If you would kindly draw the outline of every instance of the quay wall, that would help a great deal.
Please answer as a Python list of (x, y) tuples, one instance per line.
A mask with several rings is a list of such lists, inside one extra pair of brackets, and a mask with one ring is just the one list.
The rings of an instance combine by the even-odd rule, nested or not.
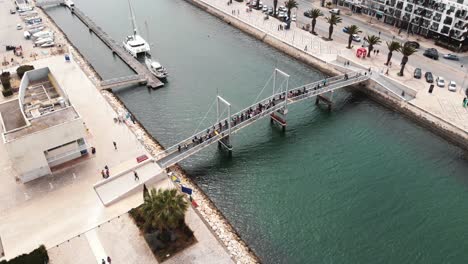
[[(367, 95), (372, 99), (381, 104), (404, 115), (416, 123), (426, 128), (432, 132), (468, 151), (468, 132), (434, 115), (429, 112), (414, 105), (409, 102), (399, 99), (392, 95), (382, 92), (382, 89), (374, 89), (381, 85), (371, 79), (365, 83), (353, 86), (349, 89), (357, 89)], [(288, 55), (312, 67), (317, 69), (330, 76), (334, 76), (342, 74), (336, 67), (317, 57), (312, 56), (276, 37), (272, 36), (258, 28), (243, 21), (220, 10), (215, 7), (200, 0), (185, 0), (231, 25)], [(412, 92), (410, 87), (400, 87), (408, 92)]]

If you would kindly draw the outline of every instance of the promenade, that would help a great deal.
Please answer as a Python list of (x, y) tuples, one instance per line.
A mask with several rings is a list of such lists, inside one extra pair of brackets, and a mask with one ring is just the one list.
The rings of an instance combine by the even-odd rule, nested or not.
[[(309, 55), (320, 61), (325, 65), (339, 65), (344, 63), (338, 61), (339, 57), (349, 61), (353, 65), (357, 65), (361, 68), (371, 68), (374, 73), (384, 73), (388, 71), (386, 78), (398, 84), (415, 93), (415, 98), (408, 101), (409, 104), (436, 117), (440, 121), (448, 123), (468, 133), (468, 109), (462, 107), (464, 92), (460, 87), (462, 83), (458, 82), (458, 92), (451, 92), (446, 88), (435, 87), (433, 93), (428, 93), (429, 84), (425, 82), (424, 77), (420, 80), (412, 78), (415, 67), (411, 64), (412, 58), (411, 56), (402, 77), (396, 75), (400, 70), (399, 59), (392, 59), (392, 67), (384, 66), (387, 56), (387, 50), (385, 42), (375, 48), (380, 50), (378, 55), (371, 54), (371, 58), (359, 58), (355, 56), (356, 49), (361, 46), (354, 42), (352, 49), (347, 49), (347, 41), (339, 36), (332, 41), (327, 40), (324, 35), (314, 35), (302, 29), (292, 22), (290, 30), (279, 30), (279, 25), (285, 25), (285, 23), (271, 17), (265, 21), (265, 14), (258, 10), (247, 11), (246, 2), (239, 3), (235, 1), (230, 5), (223, 1), (209, 0), (196, 0), (194, 1), (208, 5), (222, 12), (225, 17), (230, 17), (257, 29), (264, 34), (280, 41), (297, 50), (297, 52)], [(333, 37), (342, 34), (341, 30), (346, 24), (335, 26)], [(460, 71), (453, 71), (457, 77), (457, 80), (464, 77)], [(323, 16), (318, 23), (325, 24)], [(329, 13), (324, 10), (324, 15), (329, 17)], [(426, 58), (429, 64), (434, 62)]]

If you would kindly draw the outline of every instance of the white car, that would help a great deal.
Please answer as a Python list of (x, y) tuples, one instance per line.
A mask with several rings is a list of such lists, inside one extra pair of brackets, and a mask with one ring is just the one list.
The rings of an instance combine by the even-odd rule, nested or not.
[(295, 21), (297, 20), (297, 16), (294, 14), (293, 13), (291, 20), (292, 21), (296, 22)]
[(360, 42), (361, 40), (360, 36), (356, 34), (353, 34), (352, 36), (352, 40), (356, 42)]
[(277, 9), (280, 11), (286, 12), (287, 10), (285, 6), (281, 6)]
[(264, 5), (262, 11), (264, 13), (268, 12), (268, 8), (267, 5)]
[(287, 16), (286, 12), (280, 11), (278, 14), (278, 18), (282, 18), (287, 17)]
[(339, 15), (340, 14), (340, 10), (336, 8), (332, 9), (329, 11), (331, 14)]
[(445, 79), (444, 81), (443, 77), (438, 76), (436, 80), (437, 86), (442, 87), (442, 88), (445, 87)]
[(452, 81), (450, 81), (448, 86), (448, 90), (454, 92), (456, 92), (457, 91), (456, 82)]

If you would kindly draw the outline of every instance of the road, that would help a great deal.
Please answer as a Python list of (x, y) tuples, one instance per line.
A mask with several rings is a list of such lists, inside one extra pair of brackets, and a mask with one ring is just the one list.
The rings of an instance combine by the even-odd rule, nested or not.
[[(444, 53), (441, 53), (439, 48), (434, 45), (431, 46), (426, 43), (421, 43), (421, 48), (409, 58), (408, 65), (421, 68), (424, 74), (427, 71), (431, 71), (434, 76), (442, 76), (447, 80), (452, 80), (456, 82), (459, 87), (464, 86), (465, 89), (468, 84), (466, 80), (468, 69), (468, 56), (464, 54), (459, 54), (460, 61), (452, 61), (443, 58)], [(390, 41), (394, 38), (393, 32), (391, 31), (392, 27), (388, 26), (389, 30), (387, 31), (381, 29), (352, 16), (347, 15), (348, 11), (342, 9), (341, 13), (342, 23), (335, 27), (333, 37), (334, 41), (341, 43), (346, 46), (348, 39), (348, 35), (342, 31), (343, 27), (354, 24), (358, 26), (362, 32), (360, 35), (362, 38), (367, 35), (380, 35), (382, 41), (382, 45), (376, 47), (384, 57), (387, 55), (387, 48), (385, 42)], [(319, 6), (319, 1), (315, 1), (314, 4), (309, 0), (296, 0), (299, 5), (298, 9), (291, 12), (297, 15), (297, 24), (301, 27), (305, 24), (310, 24), (312, 20), (303, 15), (304, 11), (314, 8), (321, 8), (324, 16), (318, 19), (315, 30), (319, 35), (328, 37), (328, 29), (329, 25), (326, 22), (325, 17), (329, 16), (329, 10)], [(439, 50), (439, 60), (437, 61), (428, 58), (423, 55), (424, 50), (429, 47), (433, 47)], [(394, 65), (402, 59), (402, 55), (395, 51), (393, 55)], [(262, 2), (270, 7), (273, 7), (273, 0), (263, 0)], [(395, 39), (401, 42), (406, 42), (408, 38), (395, 36)], [(361, 44), (353, 41), (354, 46)], [(285, 5), (280, 0), (278, 5)], [(373, 17), (373, 22), (377, 19)], [(464, 64), (464, 68), (460, 66)], [(407, 35), (403, 33), (402, 36)]]

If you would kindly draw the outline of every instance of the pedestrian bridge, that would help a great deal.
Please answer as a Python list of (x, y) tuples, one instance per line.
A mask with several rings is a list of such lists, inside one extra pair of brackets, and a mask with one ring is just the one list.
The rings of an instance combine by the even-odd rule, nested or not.
[[(339, 89), (366, 81), (370, 78), (369, 72), (365, 71), (355, 72), (321, 80), (299, 87), (289, 90), (288, 85), (289, 75), (275, 68), (273, 78), (273, 94), (236, 113), (231, 114), (231, 105), (226, 100), (219, 96), (217, 98), (217, 122), (211, 126), (168, 148), (164, 151), (157, 154), (155, 161), (164, 169), (173, 165), (217, 142), (230, 152), (232, 148), (229, 141), (231, 134), (235, 133), (255, 122), (266, 117), (270, 117), (272, 122), (276, 123), (285, 129), (286, 123), (287, 106), (309, 98), (316, 97), (316, 103), (323, 101), (331, 107), (333, 92)], [(228, 111), (227, 116), (223, 118), (220, 108), (224, 104)], [(277, 89), (278, 76), (283, 79), (281, 86)], [(326, 93), (331, 96), (325, 97)]]

